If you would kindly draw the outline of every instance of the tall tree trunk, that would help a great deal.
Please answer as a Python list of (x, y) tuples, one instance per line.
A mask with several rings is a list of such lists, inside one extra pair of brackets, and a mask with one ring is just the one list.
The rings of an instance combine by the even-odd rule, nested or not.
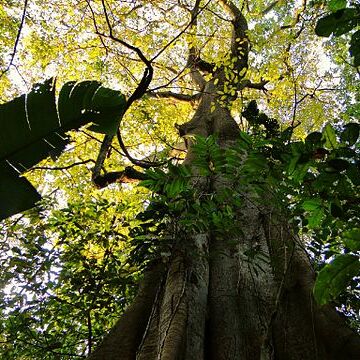
[[(303, 246), (290, 229), (280, 209), (274, 208), (270, 197), (267, 204), (257, 204), (249, 193), (244, 190), (244, 206), (237, 210), (235, 221), (241, 232), (229, 238), (216, 232), (209, 231), (197, 235), (179, 234), (171, 259), (164, 270), (158, 265), (150, 269), (134, 302), (125, 313), (113, 330), (89, 359), (94, 360), (199, 360), (203, 359), (226, 360), (273, 360), (319, 360), (360, 359), (360, 341), (358, 336), (347, 327), (343, 319), (329, 306), (320, 307), (313, 301), (312, 292), (315, 276)], [(202, 74), (211, 71), (212, 66), (199, 58), (197, 49), (191, 47), (188, 64), (192, 72), (194, 82), (201, 88), (202, 94), (196, 113), (190, 122), (179, 127), (182, 135), (193, 134), (207, 136), (217, 133), (221, 148), (232, 146), (239, 135), (239, 128), (218, 93), (229, 80), (225, 66), (212, 71), (212, 79), (206, 82)], [(248, 80), (242, 79), (246, 71), (248, 54), (247, 25), (244, 16), (231, 1), (218, 0), (230, 17), (233, 25), (231, 58), (236, 59), (232, 71), (234, 75), (233, 88), (238, 90), (247, 86), (261, 89), (265, 83), (253, 84)], [(194, 186), (207, 187), (205, 191), (216, 193), (227, 185), (224, 178), (217, 178), (207, 182), (197, 182)], [(255, 246), (271, 261), (255, 258), (249, 261), (244, 253)], [(200, 1), (196, 1), (193, 11), (192, 26), (196, 27), (196, 17)], [(191, 165), (193, 156), (190, 145), (186, 162)]]
[[(252, 201), (251, 194), (244, 194), (244, 206), (238, 210), (236, 220), (243, 235), (235, 235), (230, 239), (212, 232), (195, 235), (182, 234), (175, 247), (172, 259), (163, 273), (158, 265), (149, 271), (135, 301), (100, 347), (90, 356), (91, 360), (105, 360), (200, 359), (229, 360), (236, 359), (333, 360), (360, 359), (360, 338), (347, 328), (342, 318), (330, 306), (320, 307), (313, 301), (312, 292), (315, 276), (303, 246), (288, 226), (279, 209)], [(227, 109), (217, 105), (214, 111), (210, 109), (216, 100), (216, 88), (211, 80), (205, 87), (203, 97), (193, 119), (183, 127), (184, 133), (199, 134), (206, 136), (216, 132), (223, 147), (231, 145), (238, 135), (238, 128)], [(250, 263), (244, 255), (245, 251), (255, 246), (270, 258), (270, 263), (254, 258)], [(207, 191), (218, 192), (224, 185), (225, 179), (219, 178), (211, 182)], [(190, 150), (187, 162), (191, 163), (192, 154)]]

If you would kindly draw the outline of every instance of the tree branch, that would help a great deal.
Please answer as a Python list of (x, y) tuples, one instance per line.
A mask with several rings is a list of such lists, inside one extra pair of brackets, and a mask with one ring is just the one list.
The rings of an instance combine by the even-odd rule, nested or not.
[(140, 49), (114, 36), (113, 31), (108, 14), (105, 2), (104, 0), (101, 0), (106, 21), (108, 27), (109, 35), (107, 36), (104, 34), (99, 33), (98, 35), (107, 37), (114, 41), (119, 43), (124, 46), (130, 50), (135, 52), (143, 63), (144, 63), (146, 67), (142, 78), (140, 82), (135, 90), (132, 94), (127, 101), (124, 111), (124, 114), (127, 110), (135, 100), (139, 99), (143, 96), (152, 80), (153, 74), (153, 68), (151, 63), (152, 61), (147, 59)]
[(138, 181), (147, 179), (148, 177), (143, 173), (136, 170), (132, 167), (127, 167), (122, 171), (110, 172), (106, 174), (97, 176), (92, 179), (93, 183), (100, 189), (105, 187), (113, 183), (133, 183)]
[(191, 28), (194, 22), (201, 12), (208, 6), (211, 1), (212, 0), (208, 0), (208, 2), (201, 8), (198, 6), (200, 2), (200, 0), (196, 0), (196, 3), (194, 8), (197, 7), (197, 10), (195, 14), (194, 12), (194, 16), (191, 17), (191, 21), (187, 24), (185, 28), (182, 30), (168, 43), (151, 59), (151, 62), (155, 60), (158, 57), (182, 35), (185, 33), (188, 28)]
[(148, 90), (147, 95), (154, 98), (165, 98), (177, 100), (177, 101), (188, 102), (194, 103), (198, 101), (202, 93), (198, 93), (194, 95), (190, 95), (186, 94), (176, 93), (169, 91), (157, 92), (149, 91)]
[(24, 0), (24, 6), (20, 24), (15, 41), (12, 54), (11, 53), (11, 58), (9, 63), (5, 69), (1, 72), (0, 77), (0, 78), (9, 70), (12, 65), (17, 51), (17, 47), (20, 39), (21, 34), (25, 20), (27, 8), (28, 0)]
[(122, 139), (121, 133), (119, 129), (118, 129), (117, 133), (117, 137), (120, 147), (126, 156), (130, 161), (132, 163), (137, 166), (147, 169), (151, 167), (156, 167), (164, 165), (168, 161), (160, 162), (155, 162), (144, 160), (139, 160), (132, 157), (128, 151)]
[[(307, 0), (302, 0), (302, 3), (300, 8), (296, 10), (294, 18), (291, 24), (281, 26), (280, 29), (284, 30), (285, 29), (289, 29), (294, 28), (300, 21), (301, 16), (302, 18), (302, 12), (303, 14), (306, 10), (307, 4)], [(300, 28), (294, 36), (294, 39), (298, 38), (303, 30), (304, 30), (304, 23), (303, 23)]]
[(146, 91), (151, 81), (153, 76), (153, 72), (152, 61), (147, 59), (140, 49), (114, 36), (112, 26), (110, 22), (106, 5), (104, 0), (101, 0), (102, 5), (106, 22), (108, 29), (109, 35), (100, 32), (97, 26), (95, 18), (95, 14), (90, 4), (89, 0), (86, 1), (92, 13), (95, 31), (95, 33), (101, 37), (110, 39), (124, 46), (130, 50), (135, 52), (146, 67), (142, 78), (136, 89), (128, 99), (124, 109), (123, 114), (124, 114), (134, 101), (142, 97)]
[(83, 161), (72, 163), (71, 165), (55, 167), (37, 166), (35, 166), (29, 169), (29, 171), (32, 170), (66, 170), (76, 166), (83, 165), (91, 162), (94, 163), (96, 162), (92, 159), (88, 159)]
[(279, 2), (279, 0), (275, 0), (277, 1), (274, 1), (262, 11), (261, 10), (261, 15), (263, 15), (263, 16), (269, 13)]
[[(143, 76), (135, 90), (128, 99), (121, 115), (120, 113), (121, 118), (119, 122), (119, 127), (117, 131), (117, 136), (121, 148), (128, 159), (134, 164), (146, 168), (153, 166), (160, 166), (156, 163), (146, 162), (134, 159), (129, 153), (124, 143), (123, 143), (120, 131), (121, 120), (134, 101), (141, 98), (147, 90), (153, 78), (153, 73), (152, 60), (148, 60), (139, 48), (132, 45), (120, 39), (114, 35), (111, 23), (109, 18), (108, 11), (106, 7), (105, 0), (101, 0), (105, 18), (108, 29), (108, 34), (105, 34), (99, 31), (95, 21), (95, 15), (88, 0), (87, 3), (90, 8), (93, 15), (95, 31), (96, 34), (102, 37), (108, 38), (124, 46), (137, 54), (146, 67), (144, 71)], [(106, 135), (102, 144), (98, 158), (96, 167), (93, 173), (93, 179), (99, 176), (100, 169), (105, 159), (106, 154), (111, 145), (111, 142), (114, 136)]]
[(261, 90), (265, 90), (266, 91), (265, 85), (270, 81), (268, 80), (262, 80), (261, 82), (257, 83), (253, 83), (249, 80), (247, 79), (245, 79), (241, 81), (238, 86), (238, 90), (241, 90), (245, 88), (249, 88)]
[[(206, 83), (202, 75), (199, 70), (208, 72), (212, 72), (213, 65), (209, 64), (200, 58), (200, 52), (198, 48), (193, 44), (189, 44), (189, 53), (187, 62), (187, 66), (191, 71), (190, 75), (197, 86), (201, 89), (203, 89)], [(196, 0), (195, 4), (193, 8), (190, 12), (191, 18), (189, 25), (190, 29), (194, 36), (196, 36), (197, 24), (197, 18), (201, 11), (207, 6), (210, 1), (202, 8), (200, 8), (200, 4), (201, 0)]]
[(102, 170), (107, 155), (112, 143), (112, 141), (114, 137), (113, 135), (105, 135), (103, 140), (96, 160), (95, 165), (92, 171), (92, 179), (94, 183), (95, 181), (93, 180), (99, 176), (100, 176), (101, 168)]

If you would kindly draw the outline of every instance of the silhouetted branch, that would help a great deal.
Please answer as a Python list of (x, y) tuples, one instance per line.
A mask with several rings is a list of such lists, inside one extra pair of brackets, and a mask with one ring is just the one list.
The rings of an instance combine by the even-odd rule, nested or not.
[(24, 6), (20, 24), (15, 41), (12, 54), (11, 53), (11, 58), (9, 63), (7, 67), (1, 72), (0, 77), (0, 78), (9, 70), (12, 65), (16, 54), (17, 48), (20, 38), (23, 27), (25, 20), (27, 8), (28, 0), (24, 0)]
[(182, 30), (170, 41), (150, 60), (153, 61), (158, 57), (181, 36), (185, 33), (187, 29), (191, 27), (199, 14), (208, 6), (211, 1), (212, 0), (208, 0), (208, 1), (203, 7), (199, 8), (198, 4), (201, 1), (197, 0), (196, 3), (195, 7), (197, 7), (197, 10), (191, 18), (191, 21), (187, 24), (183, 30)]
[[(101, 1), (108, 30), (108, 35), (100, 32), (94, 20), (94, 25), (96, 34), (102, 37), (110, 39), (122, 45), (128, 49), (136, 53), (141, 61), (143, 62), (146, 67), (144, 71), (143, 76), (135, 90), (128, 99), (121, 115), (120, 113), (121, 118), (119, 122), (119, 127), (117, 131), (117, 136), (121, 148), (128, 159), (135, 164), (144, 167), (156, 166), (156, 163), (145, 162), (132, 158), (122, 140), (120, 130), (119, 130), (123, 116), (130, 107), (134, 101), (141, 98), (145, 93), (147, 91), (148, 87), (152, 80), (153, 74), (152, 60), (148, 60), (139, 48), (132, 45), (114, 35), (112, 26), (108, 14), (107, 8), (104, 0)], [(106, 135), (102, 144), (93, 174), (93, 178), (98, 177), (100, 170), (103, 165), (107, 152), (111, 145), (112, 140), (114, 136), (110, 135)], [(92, 12), (94, 19), (96, 18), (89, 2), (87, 2)]]
[(114, 135), (105, 135), (100, 148), (96, 161), (94, 169), (92, 171), (92, 177), (93, 179), (99, 176), (104, 164), (106, 157), (111, 146), (112, 141), (114, 137)]
[(164, 165), (167, 161), (161, 162), (155, 162), (144, 160), (139, 160), (132, 157), (128, 151), (122, 139), (121, 133), (119, 129), (117, 132), (117, 137), (121, 150), (125, 153), (126, 157), (130, 160), (131, 163), (140, 167), (147, 169), (151, 167), (156, 167)]
[(198, 93), (194, 95), (190, 95), (186, 94), (176, 93), (169, 91), (166, 91), (162, 92), (147, 92), (147, 95), (154, 98), (164, 98), (173, 99), (178, 101), (189, 102), (195, 102), (200, 99), (201, 93)]
[(97, 176), (92, 179), (93, 183), (99, 188), (103, 188), (113, 183), (133, 183), (138, 181), (147, 179), (148, 177), (143, 173), (136, 170), (132, 167), (127, 167), (122, 171), (110, 172), (106, 174)]
[(261, 82), (257, 83), (252, 83), (250, 80), (246, 79), (240, 82), (238, 86), (238, 90), (241, 90), (245, 88), (249, 88), (261, 90), (265, 90), (266, 91), (265, 85), (270, 81), (268, 80), (262, 80)]
[(95, 160), (91, 159), (87, 159), (87, 160), (76, 162), (71, 164), (71, 165), (55, 167), (39, 166), (35, 166), (29, 169), (30, 170), (66, 170), (76, 166), (83, 165), (91, 162), (95, 164)]
[[(189, 53), (187, 63), (187, 67), (191, 70), (190, 74), (195, 84), (202, 90), (205, 85), (205, 81), (202, 74), (200, 73), (200, 69), (198, 65), (201, 61), (200, 56), (200, 52), (198, 48), (192, 42), (189, 46)], [(200, 0), (196, 0), (193, 9), (190, 11), (191, 15), (191, 19), (188, 25), (192, 33), (196, 36), (197, 24), (197, 18), (200, 12)]]

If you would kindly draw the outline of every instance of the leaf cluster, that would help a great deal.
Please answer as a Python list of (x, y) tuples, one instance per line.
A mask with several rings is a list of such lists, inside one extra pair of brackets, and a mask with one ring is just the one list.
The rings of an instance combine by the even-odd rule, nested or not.
[[(2, 271), (0, 276), (1, 292), (0, 320), (1, 336), (0, 354), (2, 359), (32, 358), (37, 359), (66, 359), (83, 358), (98, 344), (106, 330), (110, 329), (133, 297), (137, 287), (138, 270), (127, 262), (126, 251), (129, 222), (124, 215), (127, 205), (112, 203), (103, 199), (93, 199), (85, 202), (74, 203), (60, 210), (52, 211), (50, 215), (46, 215), (47, 211), (39, 214), (35, 211), (27, 215), (28, 226), (22, 225), (22, 218), (15, 223), (8, 221), (1, 230), (2, 237), (8, 236), (7, 242), (1, 242), (0, 261)], [(51, 204), (43, 204), (44, 208), (49, 208)]]
[(63, 151), (70, 140), (66, 133), (70, 130), (92, 123), (89, 130), (107, 134), (116, 134), (126, 102), (124, 96), (118, 91), (105, 88), (97, 81), (69, 82), (62, 87), (57, 102), (55, 96), (55, 83), (52, 78), (41, 84), (36, 84), (30, 93), (21, 96), (9, 102), (0, 105), (0, 131), (1, 135), (0, 154), (0, 220), (34, 206), (41, 197), (29, 181), (19, 175), (27, 170), (48, 156), (55, 158)]
[[(195, 156), (191, 170), (186, 165), (170, 166), (167, 172), (158, 170), (150, 173), (150, 179), (141, 183), (159, 195), (156, 199), (157, 207), (170, 218), (176, 219), (177, 224), (187, 233), (195, 232), (214, 231), (225, 237), (241, 232), (235, 216), (243, 204), (245, 196), (251, 196), (261, 204), (261, 200), (268, 191), (272, 192), (275, 200), (286, 212), (296, 231), (310, 240), (310, 250), (322, 269), (319, 274), (314, 291), (315, 297), (321, 305), (348, 291), (353, 294), (358, 285), (354, 278), (359, 275), (359, 238), (360, 224), (358, 215), (360, 202), (359, 193), (360, 180), (359, 124), (351, 123), (333, 126), (328, 122), (321, 131), (311, 133), (302, 141), (288, 141), (286, 131), (275, 137), (269, 138), (269, 129), (265, 127), (262, 131), (262, 136), (250, 136), (241, 132), (241, 138), (236, 145), (224, 150), (217, 144), (216, 137), (202, 138), (197, 136), (193, 149)], [(245, 111), (246, 117), (257, 126), (261, 117), (253, 101)], [(209, 185), (221, 178), (224, 183), (222, 190), (216, 193), (201, 191), (201, 183)], [(198, 181), (197, 187), (192, 186)]]
[(349, 50), (350, 54), (354, 59), (354, 66), (360, 66), (360, 29), (354, 32), (351, 31), (358, 28), (360, 23), (360, 2), (354, 2), (352, 7), (347, 7), (347, 0), (331, 0), (329, 3), (330, 14), (325, 16), (318, 20), (315, 30), (316, 34), (320, 36), (328, 37), (332, 34), (337, 37), (350, 32), (352, 32), (350, 41), (350, 45)]

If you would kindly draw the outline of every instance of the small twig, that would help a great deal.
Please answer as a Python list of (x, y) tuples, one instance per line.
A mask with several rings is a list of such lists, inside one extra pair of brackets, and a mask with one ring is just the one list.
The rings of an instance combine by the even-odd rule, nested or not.
[(295, 122), (297, 109), (298, 105), (302, 103), (307, 97), (309, 97), (313, 98), (315, 95), (316, 91), (320, 88), (322, 81), (319, 82), (319, 86), (318, 84), (313, 90), (312, 88), (312, 93), (307, 93), (304, 95), (298, 100), (297, 99), (297, 88), (295, 78), (294, 80), (294, 103), (292, 121), (291, 126), (293, 129), (297, 126), (294, 126)]
[(117, 137), (120, 147), (130, 161), (132, 163), (143, 168), (147, 169), (151, 167), (156, 167), (161, 166), (167, 163), (167, 161), (159, 162), (155, 162), (144, 160), (139, 160), (132, 157), (128, 151), (122, 139), (121, 133), (119, 129), (118, 129), (117, 133)]
[[(165, 84), (164, 85), (160, 85), (154, 88), (148, 90), (150, 91), (154, 91), (158, 90), (162, 88), (168, 88), (169, 86), (170, 85), (178, 79), (180, 78), (180, 76), (189, 68), (186, 66), (170, 80)], [(193, 90), (198, 91), (195, 89), (190, 89), (188, 90)], [(184, 77), (186, 75), (185, 73)]]
[[(121, 120), (134, 101), (141, 98), (145, 93), (152, 80), (153, 72), (152, 61), (147, 59), (140, 49), (120, 39), (114, 35), (107, 8), (104, 0), (101, 1), (108, 30), (108, 35), (99, 31), (95, 19), (95, 15), (89, 3), (89, 0), (86, 0), (92, 12), (94, 23), (95, 33), (101, 37), (108, 38), (124, 46), (128, 49), (136, 53), (140, 59), (146, 66), (141, 80), (135, 90), (128, 99), (120, 117), (119, 126), (117, 133), (117, 137), (119, 140), (120, 145), (126, 157), (134, 164), (147, 168), (153, 166), (158, 166), (155, 163), (145, 162), (132, 158), (123, 142), (122, 141), (120, 131)], [(98, 177), (106, 156), (107, 151), (110, 147), (113, 136), (106, 135), (103, 141), (93, 174), (93, 179)]]
[[(79, 132), (81, 132), (90, 138), (98, 142), (98, 143), (102, 143), (104, 141), (102, 140), (101, 140), (83, 130), (79, 130)], [(110, 148), (117, 153), (122, 156), (124, 156), (124, 154), (119, 151), (116, 147), (112, 146)]]
[[(96, 31), (97, 33), (98, 31), (98, 27), (97, 25), (95, 13), (91, 5), (89, 0), (86, 0), (87, 5), (88, 5), (91, 12), (93, 21), (94, 27)], [(106, 53), (106, 58), (108, 55), (108, 48), (104, 41), (104, 40), (99, 34), (100, 41), (102, 44), (104, 48)]]
[(0, 77), (1, 78), (5, 73), (9, 71), (10, 68), (13, 64), (14, 59), (17, 51), (17, 47), (19, 42), (22, 30), (25, 20), (26, 15), (27, 7), (28, 0), (24, 0), (24, 6), (20, 24), (15, 41), (12, 54), (11, 53), (11, 58), (9, 63), (7, 67), (1, 72)]
[(95, 164), (95, 160), (91, 159), (88, 159), (83, 161), (73, 163), (73, 164), (65, 166), (55, 167), (37, 166), (35, 166), (29, 169), (29, 171), (36, 170), (66, 170), (79, 165), (83, 165), (91, 162)]
[(356, 71), (360, 78), (360, 69), (359, 69), (360, 67), (358, 67), (348, 61), (341, 55), (340, 56), (341, 60), (348, 65), (356, 70)]
[(105, 2), (104, 0), (101, 0), (107, 25), (108, 27), (109, 35), (107, 36), (97, 31), (97, 34), (101, 36), (107, 37), (114, 41), (119, 43), (127, 48), (132, 51), (134, 51), (146, 66), (143, 76), (139, 84), (133, 93), (129, 98), (126, 105), (123, 114), (129, 108), (134, 101), (142, 97), (147, 89), (153, 77), (153, 73), (152, 60), (148, 60), (139, 48), (132, 45), (114, 36), (113, 31), (108, 14)]
[(191, 102), (191, 103), (195, 102), (200, 98), (201, 94), (202, 93), (198, 93), (194, 95), (191, 95), (185, 94), (170, 92), (172, 91), (156, 92), (149, 91), (148, 90), (147, 95), (154, 98), (162, 98), (173, 99), (178, 101), (187, 102)]
[(189, 23), (187, 24), (183, 30), (182, 30), (170, 41), (150, 60), (151, 62), (155, 60), (157, 58), (170, 46), (179, 38), (185, 33), (188, 28), (192, 26), (194, 22), (200, 14), (208, 6), (211, 1), (212, 0), (208, 0), (206, 4), (196, 12)]

